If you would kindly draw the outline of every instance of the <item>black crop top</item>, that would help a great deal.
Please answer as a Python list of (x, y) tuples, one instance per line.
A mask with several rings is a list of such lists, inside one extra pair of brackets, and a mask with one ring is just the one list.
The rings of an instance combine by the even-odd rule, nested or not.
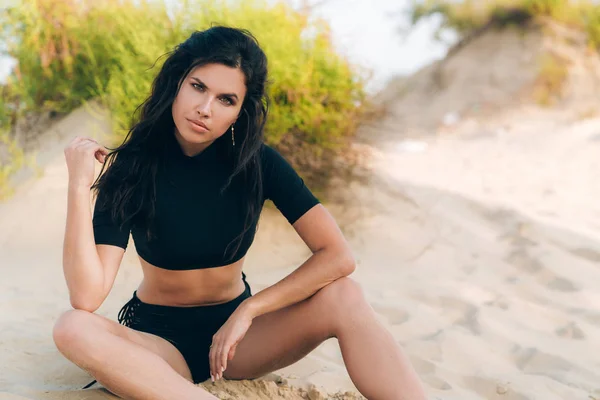
[[(156, 204), (154, 237), (148, 240), (146, 236), (146, 225), (133, 218), (122, 230), (111, 220), (109, 208), (99, 209), (97, 201), (94, 207), (93, 228), (95, 243), (113, 245), (126, 249), (130, 232), (134, 241), (138, 255), (152, 265), (168, 270), (187, 270), (217, 267), (238, 261), (246, 254), (253, 241), (257, 222), (246, 233), (237, 252), (232, 259), (226, 259), (225, 249), (244, 229), (245, 212), (242, 206), (245, 197), (240, 184), (235, 181), (221, 195), (220, 190), (231, 173), (225, 168), (215, 142), (194, 157), (186, 156), (173, 136), (168, 145), (166, 161), (163, 168), (159, 169), (156, 180)], [(263, 185), (263, 200), (270, 199), (291, 224), (319, 202), (288, 162), (276, 150), (263, 143), (261, 150)], [(104, 194), (100, 190), (98, 200)]]

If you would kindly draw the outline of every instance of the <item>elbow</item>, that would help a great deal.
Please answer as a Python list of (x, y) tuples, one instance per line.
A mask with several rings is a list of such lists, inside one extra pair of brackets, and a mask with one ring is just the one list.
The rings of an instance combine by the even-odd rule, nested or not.
[(341, 276), (347, 276), (353, 273), (356, 269), (356, 261), (354, 256), (351, 251), (346, 251), (340, 255), (338, 263), (337, 263), (339, 267)]
[(94, 313), (99, 307), (99, 306), (90, 302), (77, 301), (71, 300), (71, 305), (73, 309), (77, 310), (88, 311), (86, 312)]
[(89, 312), (93, 313), (101, 306), (101, 302), (96, 301), (89, 296), (70, 296), (70, 303), (72, 308), (76, 310), (80, 310)]

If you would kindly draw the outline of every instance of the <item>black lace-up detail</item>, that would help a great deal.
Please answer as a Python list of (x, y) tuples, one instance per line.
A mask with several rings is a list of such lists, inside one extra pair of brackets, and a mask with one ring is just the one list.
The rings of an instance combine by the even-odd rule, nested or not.
[[(118, 314), (118, 322), (125, 326), (130, 326), (134, 320), (134, 316), (135, 310), (139, 307), (140, 303), (136, 296), (134, 295), (121, 309)], [(94, 380), (82, 388), (87, 389), (98, 381)]]
[(135, 311), (140, 304), (139, 300), (134, 296), (123, 306), (119, 312), (118, 317), (118, 322), (125, 326), (130, 326), (134, 320)]
[[(252, 296), (251, 288), (246, 280), (246, 276), (242, 272), (242, 278), (247, 289), (236, 298), (226, 303), (207, 306), (195, 306), (191, 307), (171, 306), (145, 303), (138, 298), (135, 290), (129, 301), (123, 305), (118, 314), (117, 319), (120, 324), (137, 331), (150, 333), (166, 340), (179, 350), (190, 367), (194, 383), (201, 383), (210, 377), (210, 365), (208, 359), (208, 350), (212, 342), (213, 335), (241, 303), (245, 299)], [(93, 385), (95, 380), (82, 389), (86, 389)]]

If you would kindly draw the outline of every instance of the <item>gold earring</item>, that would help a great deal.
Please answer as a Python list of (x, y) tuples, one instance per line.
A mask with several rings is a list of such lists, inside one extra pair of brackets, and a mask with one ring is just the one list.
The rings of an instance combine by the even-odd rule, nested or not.
[(233, 146), (235, 146), (234, 133), (234, 127), (232, 124), (231, 128), (232, 134), (232, 142)]

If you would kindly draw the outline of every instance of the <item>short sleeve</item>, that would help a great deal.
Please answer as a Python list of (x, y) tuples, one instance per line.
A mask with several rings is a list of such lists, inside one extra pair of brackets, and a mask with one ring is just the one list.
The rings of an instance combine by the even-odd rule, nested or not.
[(262, 163), (265, 198), (271, 200), (291, 225), (295, 222), (309, 210), (320, 202), (305, 184), (304, 181), (285, 158), (278, 152), (270, 146), (263, 144), (262, 151)]
[(112, 205), (108, 201), (102, 209), (100, 205), (104, 202), (106, 194), (100, 190), (97, 197), (94, 207), (93, 218), (92, 220), (95, 243), (98, 244), (114, 245), (125, 249), (127, 248), (131, 226), (131, 223), (126, 223), (121, 229), (120, 224), (113, 221), (111, 216), (112, 212)]

